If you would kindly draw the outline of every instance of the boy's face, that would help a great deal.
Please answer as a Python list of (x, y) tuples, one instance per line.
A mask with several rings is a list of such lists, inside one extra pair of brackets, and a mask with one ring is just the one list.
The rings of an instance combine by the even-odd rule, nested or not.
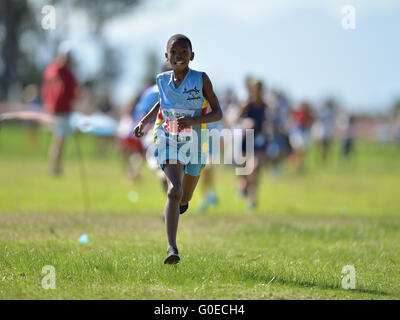
[(188, 66), (190, 61), (192, 61), (194, 57), (194, 53), (191, 50), (186, 41), (180, 40), (171, 43), (167, 49), (167, 52), (164, 54), (172, 67), (174, 71), (181, 71), (185, 70)]

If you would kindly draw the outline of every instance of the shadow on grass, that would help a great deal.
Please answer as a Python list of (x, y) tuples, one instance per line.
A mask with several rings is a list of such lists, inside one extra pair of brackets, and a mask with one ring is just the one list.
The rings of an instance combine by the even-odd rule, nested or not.
[(345, 291), (350, 293), (359, 293), (379, 295), (390, 295), (389, 293), (381, 290), (359, 288), (348, 290), (346, 290), (337, 285), (326, 283), (321, 283), (298, 279), (300, 280), (290, 280), (276, 277), (272, 274), (266, 275), (261, 275), (257, 272), (253, 272), (245, 271), (243, 277), (247, 280), (251, 280), (270, 285), (276, 283), (287, 286), (291, 286), (303, 288), (313, 288), (311, 287), (327, 290)]

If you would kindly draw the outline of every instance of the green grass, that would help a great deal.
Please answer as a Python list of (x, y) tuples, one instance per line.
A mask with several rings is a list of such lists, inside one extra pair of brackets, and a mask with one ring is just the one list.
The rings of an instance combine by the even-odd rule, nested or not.
[[(50, 138), (46, 131), (39, 131), (39, 150), (33, 154), (26, 150), (26, 129), (8, 124), (0, 130), (0, 299), (398, 299), (400, 295), (400, 200), (399, 195), (400, 149), (393, 146), (382, 147), (373, 143), (360, 142), (353, 160), (345, 161), (338, 156), (337, 145), (329, 165), (322, 166), (315, 147), (309, 153), (307, 171), (301, 176), (286, 168), (278, 180), (273, 180), (265, 169), (261, 180), (259, 208), (251, 213), (246, 212), (244, 199), (237, 197), (235, 187), (236, 177), (232, 168), (216, 166), (217, 189), (221, 204), (203, 215), (196, 212), (200, 202), (200, 188), (196, 193), (189, 210), (180, 220), (178, 242), (182, 260), (178, 266), (162, 265), (166, 247), (166, 236), (161, 215), (166, 198), (153, 173), (145, 167), (140, 181), (130, 184), (124, 179), (117, 146), (104, 158), (97, 157), (95, 137), (79, 136), (90, 192), (90, 211), (85, 210), (79, 175), (80, 169), (73, 138), (67, 144), (64, 176), (60, 178), (51, 177), (46, 156)], [(341, 271), (346, 264), (356, 268), (356, 290), (343, 290), (341, 284)], [(44, 265), (53, 265), (56, 271), (56, 290), (44, 290), (40, 284), (44, 276), (41, 272)], [(77, 240), (82, 233), (89, 236), (89, 243), (81, 244)], [(131, 191), (139, 195), (136, 202), (130, 201), (128, 195)]]

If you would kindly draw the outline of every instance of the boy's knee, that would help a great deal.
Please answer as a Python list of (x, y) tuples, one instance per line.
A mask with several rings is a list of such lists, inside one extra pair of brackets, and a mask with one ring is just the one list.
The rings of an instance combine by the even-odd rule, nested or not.
[(183, 194), (183, 190), (181, 186), (172, 186), (168, 191), (168, 195), (167, 193), (168, 199), (180, 202), (182, 198)]

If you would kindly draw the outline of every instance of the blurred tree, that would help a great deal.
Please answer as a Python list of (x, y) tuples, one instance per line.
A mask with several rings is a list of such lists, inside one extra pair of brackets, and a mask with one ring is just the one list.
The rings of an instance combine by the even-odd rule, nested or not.
[[(104, 36), (104, 28), (107, 23), (118, 16), (129, 12), (141, 2), (141, 0), (115, 0), (111, 1), (105, 0), (87, 0), (83, 1), (77, 0), (68, 0), (68, 6), (72, 10), (84, 11), (91, 33), (100, 49), (102, 58), (102, 68), (87, 81), (91, 82), (93, 88), (102, 91), (114, 83), (116, 79), (121, 73), (121, 61), (120, 54), (117, 49), (111, 46), (106, 40)], [(53, 4), (57, 6), (57, 3), (65, 3), (66, 0), (53, 0)], [(64, 30), (68, 30), (68, 26), (62, 29)]]
[[(83, 1), (75, 0), (53, 0), (49, 1), (39, 0), (0, 0), (0, 37), (1, 53), (0, 74), (0, 99), (8, 99), (11, 83), (18, 83), (22, 85), (34, 82), (40, 82), (40, 74), (48, 61), (44, 61), (43, 55), (52, 57), (59, 43), (68, 37), (69, 24), (74, 23), (68, 16), (73, 10), (84, 12), (92, 34), (102, 51), (104, 70), (100, 70), (99, 80), (108, 82), (119, 74), (118, 59), (117, 51), (108, 44), (103, 36), (104, 28), (106, 23), (117, 16), (128, 12), (138, 5), (141, 0), (87, 0)], [(57, 29), (52, 32), (46, 32), (42, 29), (39, 19), (41, 15), (41, 6), (52, 4), (57, 8)]]
[(0, 93), (0, 100), (7, 99), (10, 86), (11, 83), (17, 79), (17, 63), (19, 52), (19, 40), (21, 33), (21, 26), (29, 11), (26, 0), (2, 0), (0, 3), (0, 26), (3, 35), (0, 39), (1, 47), (2, 68), (0, 78), (0, 84), (1, 88)]
[[(73, 6), (85, 10), (90, 18), (90, 21), (94, 27), (93, 32), (96, 34), (102, 34), (105, 23), (116, 16), (122, 14), (126, 13), (139, 3), (140, 0), (115, 0), (111, 1), (105, 0), (87, 0), (83, 1), (79, 0), (71, 0)], [(55, 0), (58, 1), (67, 1), (65, 0)]]

